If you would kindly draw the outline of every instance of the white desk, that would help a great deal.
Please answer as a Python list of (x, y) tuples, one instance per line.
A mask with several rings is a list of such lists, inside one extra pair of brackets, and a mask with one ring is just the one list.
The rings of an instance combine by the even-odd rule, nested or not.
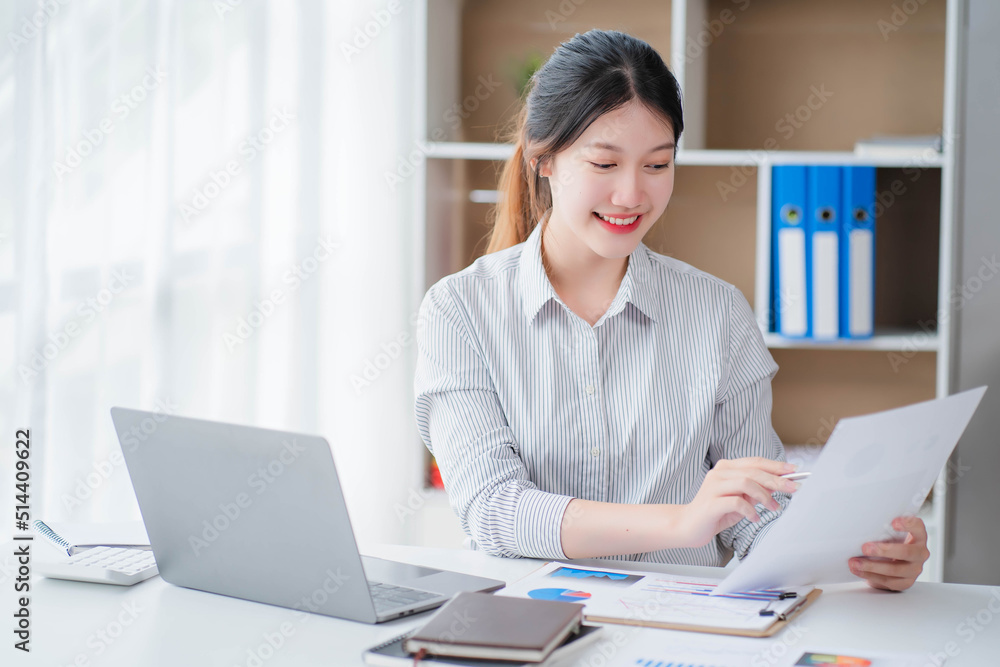
[[(5, 619), (0, 664), (56, 667), (75, 665), (146, 667), (165, 665), (208, 665), (252, 667), (362, 665), (361, 651), (424, 622), (429, 612), (377, 626), (351, 622), (170, 586), (157, 577), (130, 588), (34, 578), (33, 582), (31, 655), (12, 649), (11, 612), (14, 603), (13, 580), (7, 576), (0, 590), (0, 608)], [(932, 655), (952, 652), (948, 666), (1000, 666), (1000, 588), (950, 584), (921, 583), (901, 594), (878, 592), (861, 583), (826, 587), (820, 599), (788, 631), (760, 642), (786, 642), (804, 650), (808, 645), (876, 650), (912, 650), (928, 654), (927, 665), (938, 666)], [(366, 550), (371, 555), (513, 581), (540, 565), (541, 561), (495, 558), (479, 552), (386, 545)], [(654, 569), (681, 574), (720, 576), (717, 569), (642, 565), (642, 569)], [(657, 633), (666, 640), (670, 631), (612, 626), (630, 633)], [(267, 637), (281, 646), (273, 651)]]

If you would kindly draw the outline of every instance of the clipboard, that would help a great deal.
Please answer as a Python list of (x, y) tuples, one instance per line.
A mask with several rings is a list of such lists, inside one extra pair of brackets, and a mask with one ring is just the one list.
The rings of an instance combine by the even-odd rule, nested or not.
[(769, 637), (783, 630), (821, 595), (822, 589), (800, 586), (794, 589), (766, 589), (720, 595), (713, 594), (721, 579), (597, 567), (550, 560), (526, 576), (494, 594), (571, 601), (583, 604), (585, 621), (745, 637)]
[(605, 623), (658, 628), (685, 631), (748, 637), (769, 637), (781, 631), (804, 610), (812, 604), (822, 594), (822, 589), (817, 588), (808, 594), (791, 612), (776, 616), (773, 624), (761, 631), (724, 628), (713, 626), (665, 623), (640, 619), (629, 619), (595, 616), (588, 615), (585, 610), (584, 616), (587, 621)]

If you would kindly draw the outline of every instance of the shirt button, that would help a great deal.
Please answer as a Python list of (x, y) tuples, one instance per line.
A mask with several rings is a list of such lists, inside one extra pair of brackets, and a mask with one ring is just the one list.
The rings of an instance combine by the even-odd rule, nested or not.
[(592, 385), (587, 385), (585, 391), (586, 389), (587, 394), (592, 395), (594, 394), (596, 390), (595, 386), (591, 384)]
[(597, 457), (600, 455), (600, 449), (596, 447), (595, 447), (591, 449), (591, 452), (592, 456)]

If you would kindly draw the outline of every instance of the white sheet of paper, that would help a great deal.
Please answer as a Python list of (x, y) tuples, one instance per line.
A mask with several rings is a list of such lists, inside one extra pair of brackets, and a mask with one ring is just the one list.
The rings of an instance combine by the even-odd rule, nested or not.
[(848, 568), (848, 558), (863, 555), (860, 548), (865, 542), (898, 539), (902, 536), (890, 527), (894, 517), (917, 513), (987, 389), (980, 387), (943, 398), (864, 416), (840, 419), (815, 464), (811, 476), (802, 483), (785, 512), (751, 553), (718, 586), (714, 594), (766, 588), (860, 581)]
[(698, 665), (704, 667), (758, 667), (762, 665), (777, 667), (794, 667), (797, 663), (816, 664), (802, 661), (810, 654), (817, 656), (840, 656), (844, 664), (849, 664), (847, 658), (853, 659), (855, 664), (867, 664), (871, 667), (925, 667), (928, 663), (926, 654), (910, 652), (889, 652), (851, 649), (849, 645), (836, 647), (829, 650), (818, 650), (802, 639), (803, 632), (793, 628), (776, 638), (740, 638), (682, 632), (666, 631), (639, 634), (619, 650), (610, 664), (614, 667), (685, 667)]
[(655, 634), (646, 632), (636, 635), (617, 652), (610, 664), (614, 667), (757, 667), (761, 665), (774, 666), (783, 665), (792, 652), (783, 639), (759, 638), (742, 638), (665, 630), (658, 630)]

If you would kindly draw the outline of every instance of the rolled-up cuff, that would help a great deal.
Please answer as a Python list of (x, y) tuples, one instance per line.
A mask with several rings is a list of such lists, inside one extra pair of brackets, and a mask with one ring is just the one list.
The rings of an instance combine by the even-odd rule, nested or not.
[(535, 489), (525, 489), (519, 500), (515, 514), (513, 542), (517, 545), (517, 549), (523, 556), (533, 558), (566, 559), (561, 542), (561, 525), (567, 506), (574, 497), (545, 492)]
[(754, 534), (752, 539), (747, 546), (743, 553), (739, 555), (740, 561), (747, 556), (754, 547), (761, 543), (767, 534), (774, 525), (777, 518), (774, 518), (762, 527)]

